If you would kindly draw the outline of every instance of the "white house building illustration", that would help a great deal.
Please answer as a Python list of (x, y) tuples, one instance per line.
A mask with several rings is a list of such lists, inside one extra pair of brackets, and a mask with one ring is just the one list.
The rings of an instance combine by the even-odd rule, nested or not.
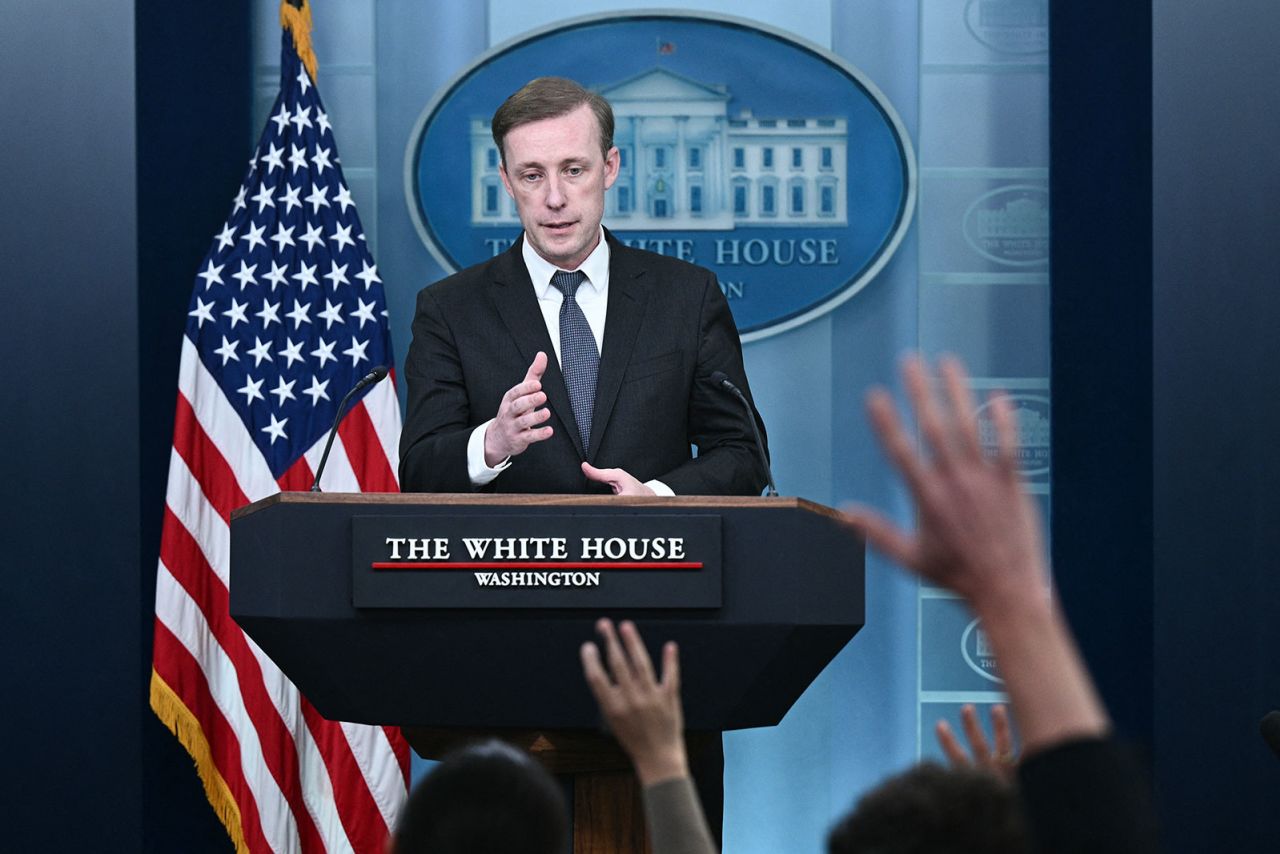
[[(729, 92), (725, 85), (701, 83), (660, 67), (599, 90), (612, 104), (616, 119), (615, 140), (621, 158), (619, 178), (606, 198), (606, 224), (625, 230), (730, 230), (739, 225), (796, 226), (846, 226), (847, 124), (843, 118), (799, 117), (755, 117), (748, 110), (731, 117), (728, 113)], [(514, 204), (501, 185), (498, 152), (492, 141), (487, 118), (471, 119), (472, 225), (519, 223)]]

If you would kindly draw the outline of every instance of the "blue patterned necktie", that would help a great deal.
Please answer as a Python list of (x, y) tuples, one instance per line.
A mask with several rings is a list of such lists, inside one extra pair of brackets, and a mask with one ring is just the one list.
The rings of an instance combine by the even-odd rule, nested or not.
[(596, 342), (584, 313), (575, 298), (576, 291), (586, 277), (581, 271), (568, 272), (558, 271), (552, 277), (551, 284), (564, 294), (559, 313), (560, 363), (574, 416), (578, 426), (584, 453), (588, 453), (599, 359)]

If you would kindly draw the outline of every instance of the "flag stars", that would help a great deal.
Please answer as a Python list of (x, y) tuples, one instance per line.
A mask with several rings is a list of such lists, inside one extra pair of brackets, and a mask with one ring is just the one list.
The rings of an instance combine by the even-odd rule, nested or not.
[(285, 131), (290, 122), (290, 116), (288, 108), (282, 102), (279, 112), (274, 116), (270, 120), (276, 124), (276, 135), (282, 135)]
[(286, 400), (296, 400), (296, 397), (292, 390), (297, 380), (291, 380), (286, 383), (282, 375), (278, 380), (278, 384), (276, 388), (271, 390), (270, 393), (277, 396), (278, 400), (277, 406), (283, 406)]
[(248, 242), (248, 247), (247, 252), (252, 252), (256, 245), (266, 247), (266, 242), (263, 238), (263, 234), (265, 230), (265, 225), (254, 225), (251, 221), (249, 231), (240, 239)]
[(307, 160), (305, 147), (301, 147), (291, 144), (289, 162), (291, 166), (291, 175), (296, 173), (299, 168), (305, 169), (307, 165)]
[(249, 285), (257, 285), (255, 274), (257, 265), (256, 263), (251, 266), (247, 265), (245, 261), (241, 259), (240, 264), (240, 270), (231, 277), (240, 282), (240, 287), (241, 293)]
[(270, 239), (277, 244), (276, 254), (282, 253), (286, 246), (295, 246), (296, 244), (292, 236), (295, 227), (291, 226), (286, 229), (282, 220), (277, 224), (277, 232)]
[(314, 373), (311, 377), (311, 386), (303, 390), (303, 394), (309, 395), (312, 399), (312, 403), (313, 407), (317, 405), (321, 399), (328, 400), (330, 399), (327, 393), (327, 387), (329, 380), (321, 382)]
[(355, 242), (350, 235), (353, 226), (349, 225), (344, 227), (335, 226), (335, 231), (330, 235), (330, 239), (336, 244), (335, 252), (340, 253), (344, 246), (355, 247)]
[(274, 413), (269, 416), (271, 422), (268, 426), (261, 428), (261, 432), (270, 434), (270, 442), (273, 446), (275, 440), (279, 438), (287, 440), (287, 436), (285, 428), (288, 418), (278, 419)]
[(328, 361), (337, 361), (337, 357), (333, 355), (333, 350), (336, 345), (336, 341), (326, 343), (322, 337), (318, 339), (319, 343), (318, 348), (310, 352), (310, 355), (320, 360), (319, 368), (322, 370)]
[(246, 396), (245, 405), (250, 406), (255, 399), (266, 401), (260, 390), (264, 380), (260, 379), (255, 381), (252, 377), (246, 374), (246, 384), (236, 391)]
[(206, 320), (212, 322), (214, 321), (211, 310), (215, 304), (213, 300), (205, 304), (197, 295), (195, 298), (197, 305), (195, 309), (188, 313), (188, 317), (196, 317), (198, 328), (202, 328), (203, 324)]
[[(274, 303), (264, 300), (263, 309), (253, 315), (262, 320), (264, 331), (269, 328), (272, 323), (280, 323), (278, 313), (281, 303), (279, 302)], [(363, 327), (363, 321), (360, 326)]]
[(286, 346), (276, 354), (287, 360), (286, 369), (291, 368), (296, 361), (305, 361), (300, 351), (303, 345), (303, 341), (295, 341), (288, 339)]
[(345, 214), (348, 207), (355, 204), (349, 190), (345, 184), (340, 184), (338, 190), (333, 199), (334, 203), (340, 205), (342, 213)]
[(322, 134), (331, 132), (331, 126), (327, 114), (318, 108), (317, 107), (316, 118), (316, 123)]
[(313, 182), (311, 193), (306, 197), (306, 201), (312, 205), (313, 210), (313, 214), (318, 213), (319, 207), (330, 207), (327, 197), (327, 189), (318, 185)]
[(247, 192), (247, 187), (242, 184), (233, 202), (233, 208), (232, 215), (233, 215), (240, 210), (246, 208), (245, 200)]
[(299, 238), (307, 245), (308, 251), (313, 252), (317, 244), (323, 243), (323, 239), (320, 225), (308, 224), (306, 233)]
[(318, 314), (317, 317), (326, 320), (326, 330), (330, 329), (335, 322), (346, 324), (340, 314), (342, 303), (335, 304), (326, 299), (326, 309)]
[(353, 338), (351, 346), (346, 350), (342, 351), (344, 355), (352, 357), (352, 368), (358, 366), (359, 362), (369, 360), (365, 354), (369, 341), (367, 340), (362, 342)]
[(258, 212), (260, 215), (266, 206), (275, 207), (275, 202), (271, 195), (275, 188), (264, 183), (259, 188), (258, 192), (252, 198), (258, 205)]
[(330, 153), (330, 149), (317, 146), (317, 150), (310, 160), (315, 167), (317, 174), (323, 175), (324, 169), (328, 168), (332, 169), (333, 166), (329, 159)]
[(287, 285), (287, 278), (285, 274), (287, 267), (280, 265), (273, 258), (271, 261), (271, 270), (264, 274), (264, 278), (271, 283), (271, 289), (273, 293), (278, 285)]
[(298, 273), (293, 274), (292, 278), (298, 281), (301, 287), (302, 294), (306, 292), (306, 288), (309, 284), (318, 285), (318, 281), (315, 276), (315, 272), (318, 265), (309, 265), (304, 262), (300, 262), (300, 269)]
[(295, 126), (295, 133), (301, 134), (304, 127), (308, 128), (312, 127), (312, 123), (309, 117), (310, 107), (304, 109), (302, 105), (298, 104), (294, 114), (290, 120)]
[(361, 331), (367, 321), (376, 323), (376, 319), (373, 312), (376, 305), (375, 300), (367, 303), (357, 297), (358, 309), (350, 315), (354, 319), (359, 319)]
[(205, 279), (204, 287), (206, 291), (214, 284), (224, 284), (221, 273), (226, 264), (215, 266), (210, 259), (205, 270), (197, 274), (199, 278)]
[(295, 330), (304, 322), (310, 324), (311, 320), (308, 315), (311, 307), (310, 303), (305, 305), (295, 299), (295, 305), (293, 310), (285, 315), (293, 321)]
[(335, 290), (342, 284), (350, 284), (346, 274), (349, 264), (338, 265), (336, 262), (331, 262), (331, 271), (322, 276), (330, 281), (331, 288)]
[(271, 141), (267, 154), (263, 155), (262, 161), (267, 167), (267, 175), (271, 174), (277, 168), (283, 170), (283, 164), (282, 155), (285, 153), (283, 147), (278, 147)]
[(284, 194), (279, 200), (285, 207), (285, 214), (291, 213), (294, 207), (300, 207), (302, 203), (299, 198), (301, 187), (288, 186)]
[(370, 265), (367, 260), (362, 260), (362, 269), (360, 273), (356, 274), (356, 278), (362, 280), (367, 291), (371, 287), (373, 283), (381, 283), (381, 280), (377, 273), (376, 265)]
[(233, 245), (235, 241), (234, 234), (234, 229), (229, 221), (224, 226), (221, 232), (217, 235), (218, 247), (219, 250), (224, 249)]
[(305, 67), (299, 69), (300, 71), (296, 79), (301, 87), (301, 92), (304, 96), (311, 85), (310, 79)]
[(255, 335), (255, 346), (247, 351), (247, 355), (253, 356), (255, 360), (254, 368), (258, 367), (262, 361), (274, 361), (270, 352), (270, 340), (264, 342)]
[(222, 356), (222, 365), (225, 366), (229, 360), (239, 361), (239, 357), (236, 352), (239, 341), (230, 341), (224, 336), (222, 336), (222, 343), (220, 347), (214, 350), (215, 355)]
[(246, 311), (249, 304), (247, 300), (245, 303), (239, 303), (232, 297), (232, 307), (222, 314), (230, 319), (231, 329), (234, 329), (237, 324), (241, 322), (248, 323), (246, 315)]

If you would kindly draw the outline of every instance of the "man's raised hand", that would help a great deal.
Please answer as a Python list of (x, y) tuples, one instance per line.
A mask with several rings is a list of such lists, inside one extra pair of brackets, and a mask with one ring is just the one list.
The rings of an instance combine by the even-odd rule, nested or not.
[(550, 426), (541, 426), (550, 416), (550, 410), (545, 407), (546, 395), (542, 390), (541, 380), (548, 363), (547, 355), (539, 350), (521, 382), (508, 390), (501, 401), (497, 414), (485, 432), (484, 453), (486, 466), (496, 467), (506, 459), (519, 455), (531, 444), (550, 438), (554, 432)]

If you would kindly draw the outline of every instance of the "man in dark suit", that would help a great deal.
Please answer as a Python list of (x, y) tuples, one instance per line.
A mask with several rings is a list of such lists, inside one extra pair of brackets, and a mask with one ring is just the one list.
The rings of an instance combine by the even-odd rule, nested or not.
[[(492, 125), (504, 185), (515, 201), (524, 233), (508, 252), (425, 288), (419, 295), (405, 374), (408, 382), (408, 412), (401, 439), (400, 484), (405, 491), (559, 493), (759, 495), (767, 479), (748, 418), (760, 419), (710, 378), (721, 371), (750, 399), (739, 338), (726, 300), (712, 272), (672, 258), (628, 248), (603, 229), (604, 194), (619, 174), (619, 151), (612, 143), (614, 120), (608, 101), (563, 78), (537, 78), (510, 97), (495, 114)], [(700, 739), (690, 758), (700, 795), (717, 838), (721, 827), (723, 755), (719, 736)]]
[(601, 227), (605, 191), (615, 182), (619, 165), (611, 108), (603, 98), (561, 78), (539, 78), (512, 95), (495, 114), (493, 125), (504, 185), (515, 200), (524, 232), (509, 251), (424, 289), (418, 296), (412, 343), (405, 366), (409, 403), (401, 444), (400, 484), (407, 491), (575, 493), (759, 495), (766, 479), (745, 406), (709, 379), (721, 371), (749, 397), (739, 339), (726, 301), (712, 272), (682, 261), (625, 247)]

